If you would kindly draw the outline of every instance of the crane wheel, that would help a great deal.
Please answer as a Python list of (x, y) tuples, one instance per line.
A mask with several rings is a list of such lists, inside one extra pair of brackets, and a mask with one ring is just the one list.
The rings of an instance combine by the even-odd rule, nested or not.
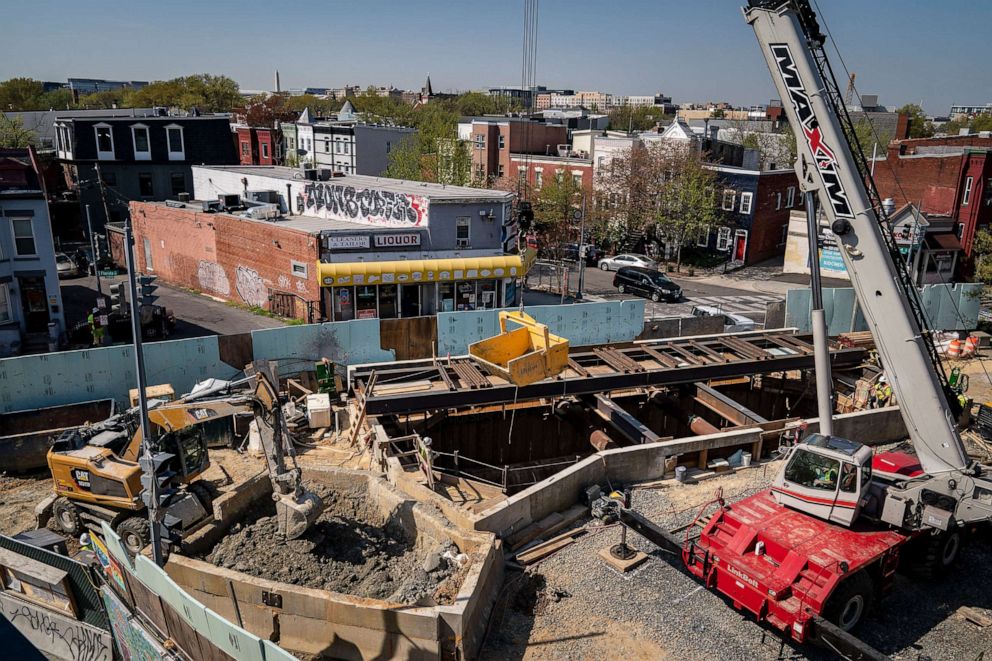
[(132, 516), (125, 519), (117, 525), (116, 531), (120, 536), (124, 546), (129, 552), (137, 554), (150, 542), (150, 525), (148, 519), (141, 516)]
[(829, 598), (824, 610), (824, 616), (843, 630), (849, 632), (856, 628), (873, 604), (874, 596), (874, 588), (871, 578), (862, 570), (844, 579)]
[(78, 507), (72, 501), (65, 497), (60, 497), (54, 501), (52, 508), (53, 518), (57, 527), (64, 533), (68, 535), (75, 536), (79, 535), (82, 531), (83, 527)]
[(197, 481), (188, 485), (187, 490), (197, 498), (209, 516), (213, 517), (213, 493), (209, 485), (203, 481)]
[(962, 532), (955, 530), (931, 536), (924, 541), (919, 569), (923, 576), (929, 578), (936, 578), (945, 574), (957, 561), (963, 541)]

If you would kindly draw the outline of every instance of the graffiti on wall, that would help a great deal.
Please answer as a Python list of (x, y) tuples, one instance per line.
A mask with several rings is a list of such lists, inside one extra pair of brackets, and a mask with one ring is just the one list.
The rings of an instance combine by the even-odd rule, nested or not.
[(198, 264), (197, 275), (199, 285), (201, 290), (213, 292), (225, 296), (230, 295), (230, 285), (224, 267), (215, 262), (204, 260), (200, 260)]
[(155, 661), (167, 657), (166, 651), (136, 619), (107, 586), (101, 588), (101, 593), (107, 612), (115, 640), (122, 657), (130, 661)]
[(268, 300), (267, 289), (263, 280), (256, 270), (243, 266), (238, 266), (236, 270), (236, 290), (241, 297), (247, 304), (256, 306), (263, 307)]
[(374, 225), (400, 227), (426, 227), (428, 223), (429, 200), (419, 195), (379, 190), (332, 183), (308, 182), (297, 197), (297, 206), (307, 214), (332, 219), (365, 223)]
[(8, 601), (5, 608), (7, 620), (20, 631), (34, 644), (41, 649), (56, 656), (74, 661), (110, 661), (112, 657), (108, 633), (96, 628), (82, 624), (69, 618), (53, 614), (41, 608), (37, 608), (24, 604), (13, 604)]

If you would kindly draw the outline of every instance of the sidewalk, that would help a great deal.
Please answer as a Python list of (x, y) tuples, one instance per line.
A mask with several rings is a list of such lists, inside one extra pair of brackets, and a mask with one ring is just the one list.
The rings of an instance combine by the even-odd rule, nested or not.
[[(722, 267), (692, 277), (691, 281), (709, 285), (750, 290), (757, 293), (784, 296), (790, 289), (803, 289), (809, 287), (809, 276), (804, 274), (782, 273), (783, 258), (779, 257), (757, 264), (725, 273), (721, 272)], [(823, 288), (838, 288), (851, 286), (848, 280), (832, 278), (822, 278)], [(681, 274), (677, 274), (681, 277), (686, 278)]]

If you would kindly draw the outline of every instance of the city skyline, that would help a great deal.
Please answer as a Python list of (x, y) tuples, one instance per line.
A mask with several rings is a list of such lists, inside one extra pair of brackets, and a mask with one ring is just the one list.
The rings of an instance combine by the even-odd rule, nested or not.
[[(244, 89), (271, 90), (274, 69), (280, 71), (283, 89), (371, 84), (419, 90), (429, 72), (435, 91), (462, 91), (520, 84), (522, 4), (463, 2), (455, 10), (435, 0), (402, 3), (374, 2), (334, 7), (306, 1), (295, 6), (292, 14), (275, 16), (260, 0), (219, 0), (206, 4), (182, 0), (170, 5), (170, 16), (190, 16), (191, 22), (177, 31), (175, 23), (161, 20), (160, 5), (136, 3), (126, 15), (104, 1), (84, 8), (47, 0), (7, 8), (7, 36), (0, 48), (0, 78), (23, 76), (46, 80), (86, 77), (156, 81), (197, 72), (229, 75)], [(613, 20), (603, 20), (603, 6), (583, 0), (566, 4), (548, 0), (540, 8), (537, 83), (551, 87), (598, 90), (620, 95), (664, 93), (677, 102), (728, 101), (737, 105), (763, 104), (776, 95), (752, 34), (733, 3), (708, 1), (691, 6), (635, 0), (611, 8)], [(983, 18), (992, 18), (992, 7), (967, 5), (956, 0), (938, 6), (916, 0), (877, 3), (869, 8), (852, 0), (838, 0), (826, 7), (825, 23), (839, 38), (839, 47), (847, 65), (856, 72), (859, 92), (876, 95), (885, 106), (921, 102), (928, 114), (946, 114), (952, 103), (986, 103), (976, 91), (992, 89), (992, 71), (957, 65), (971, 55)], [(976, 20), (955, 25), (945, 18), (967, 10)], [(58, 41), (58, 49), (37, 49), (38, 34)], [(918, 26), (926, 24), (926, 48), (920, 48)], [(113, 39), (94, 41), (100, 31), (113, 33)], [(705, 39), (685, 25), (703, 25)], [(32, 58), (17, 57), (30, 48)]]

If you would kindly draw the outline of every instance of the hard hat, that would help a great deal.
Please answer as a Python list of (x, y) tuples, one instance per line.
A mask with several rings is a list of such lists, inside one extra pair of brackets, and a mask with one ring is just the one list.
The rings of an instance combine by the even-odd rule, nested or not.
[(90, 537), (88, 533), (83, 533), (79, 539), (79, 544), (82, 546), (86, 546), (90, 544)]
[(879, 377), (879, 383), (887, 383), (887, 379), (885, 375), (884, 374)]

